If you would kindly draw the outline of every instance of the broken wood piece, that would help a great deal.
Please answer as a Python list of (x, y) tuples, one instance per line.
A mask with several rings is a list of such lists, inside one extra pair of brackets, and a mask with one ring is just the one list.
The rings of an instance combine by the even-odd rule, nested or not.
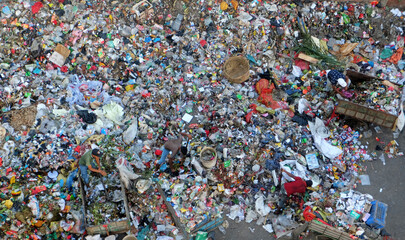
[(400, 91), (398, 86), (395, 84), (387, 80), (383, 80), (382, 83), (384, 85), (388, 87), (392, 87), (395, 91), (399, 92)]
[(309, 62), (315, 64), (319, 61), (318, 59), (314, 58), (303, 53), (299, 53), (298, 58)]

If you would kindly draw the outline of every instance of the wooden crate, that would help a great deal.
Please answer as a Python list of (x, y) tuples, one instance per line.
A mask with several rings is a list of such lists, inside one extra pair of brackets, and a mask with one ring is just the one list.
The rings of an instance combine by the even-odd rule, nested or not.
[(364, 121), (369, 122), (385, 127), (389, 128), (394, 129), (397, 121), (397, 116), (384, 112), (376, 110), (357, 104), (348, 101), (342, 100), (338, 100), (338, 104), (336, 108), (337, 113), (352, 117)]
[(320, 223), (316, 221), (313, 221), (309, 223), (308, 229), (315, 232), (319, 233), (332, 239), (339, 240), (350, 240), (352, 239), (350, 235), (350, 234), (347, 233), (330, 226)]
[(100, 234), (101, 235), (106, 235), (122, 233), (129, 231), (130, 227), (130, 222), (126, 220), (124, 221), (113, 222), (111, 223), (98, 225), (96, 226), (91, 226), (86, 228), (86, 230), (87, 234), (92, 235)]
[(346, 76), (354, 83), (362, 82), (366, 81), (370, 81), (376, 79), (376, 77), (351, 70), (347, 70), (346, 72)]

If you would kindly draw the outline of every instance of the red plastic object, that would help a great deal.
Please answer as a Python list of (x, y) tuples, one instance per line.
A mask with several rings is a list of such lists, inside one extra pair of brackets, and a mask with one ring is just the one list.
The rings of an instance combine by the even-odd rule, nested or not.
[(42, 2), (37, 2), (31, 7), (32, 9), (32, 13), (35, 14), (39, 12), (39, 11), (43, 6)]

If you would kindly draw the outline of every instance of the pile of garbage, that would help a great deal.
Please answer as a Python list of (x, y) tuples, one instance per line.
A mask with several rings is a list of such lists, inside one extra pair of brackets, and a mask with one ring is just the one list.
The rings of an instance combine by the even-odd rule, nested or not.
[[(114, 234), (96, 226), (129, 221), (123, 228), (139, 238), (178, 239), (189, 234), (197, 234), (204, 224), (218, 220), (220, 230), (225, 233), (228, 224), (224, 217), (249, 222), (255, 221), (270, 233), (279, 237), (290, 234), (305, 222), (318, 221), (357, 237), (380, 234), (385, 224), (378, 224), (371, 206), (374, 198), (353, 191), (360, 178), (364, 182), (362, 162), (402, 155), (395, 140), (380, 149), (381, 153), (371, 152), (361, 140), (373, 134), (362, 126), (352, 126), (335, 114), (336, 101), (342, 97), (333, 92), (325, 70), (334, 68), (343, 71), (350, 69), (374, 77), (351, 86), (358, 94), (353, 103), (401, 116), (403, 99), (401, 87), (405, 80), (403, 55), (404, 33), (400, 20), (405, 13), (376, 4), (323, 2), (279, 1), (86, 1), (68, 0), (35, 2), (20, 0), (1, 4), (0, 89), (1, 122), (0, 129), (0, 173), (1, 177), (0, 238), (58, 239), (76, 239), (87, 231), (89, 235)], [(179, 136), (181, 131), (191, 134), (184, 162), (156, 170), (165, 141)], [(76, 161), (86, 152), (96, 148), (102, 151), (101, 166), (107, 175), (90, 174), (89, 186), (82, 186), (79, 176), (71, 174), (77, 169)], [(302, 197), (281, 197), (284, 182), (293, 180), (286, 172), (314, 183)], [(401, 130), (405, 121), (398, 121), (397, 127)]]

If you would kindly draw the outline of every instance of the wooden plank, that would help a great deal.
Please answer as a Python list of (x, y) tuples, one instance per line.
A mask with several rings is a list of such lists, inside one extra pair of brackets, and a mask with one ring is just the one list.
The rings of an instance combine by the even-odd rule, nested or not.
[(80, 169), (79, 167), (78, 174), (79, 184), (81, 197), (82, 199), (82, 204), (84, 215), (83, 213), (84, 220), (83, 218), (84, 227), (87, 228), (86, 217), (87, 212), (86, 205), (86, 195), (84, 193), (84, 188), (83, 181), (81, 177), (81, 174)]
[(186, 231), (184, 226), (181, 222), (179, 217), (177, 215), (173, 207), (166, 199), (166, 195), (162, 189), (161, 188), (160, 184), (157, 184), (157, 188), (164, 202), (167, 207), (170, 214), (176, 226), (177, 227), (178, 227), (185, 237), (186, 239), (190, 239), (190, 237), (188, 233)]
[(388, 87), (392, 87), (395, 91), (400, 92), (399, 86), (387, 80), (383, 80), (382, 83), (384, 85)]
[(315, 64), (319, 61), (318, 59), (314, 58), (303, 53), (299, 53), (298, 58), (309, 62)]
[(348, 76), (351, 81), (355, 83), (360, 82), (369, 81), (375, 79), (376, 79), (376, 77), (369, 75), (364, 74), (356, 71), (351, 70), (347, 70), (346, 72), (346, 76)]
[(124, 196), (123, 195), (124, 203), (124, 204), (126, 215), (127, 220), (130, 221), (131, 217), (130, 219), (130, 214), (129, 209), (127, 196), (125, 187), (123, 182), (121, 178), (120, 177), (121, 189), (121, 190)]

